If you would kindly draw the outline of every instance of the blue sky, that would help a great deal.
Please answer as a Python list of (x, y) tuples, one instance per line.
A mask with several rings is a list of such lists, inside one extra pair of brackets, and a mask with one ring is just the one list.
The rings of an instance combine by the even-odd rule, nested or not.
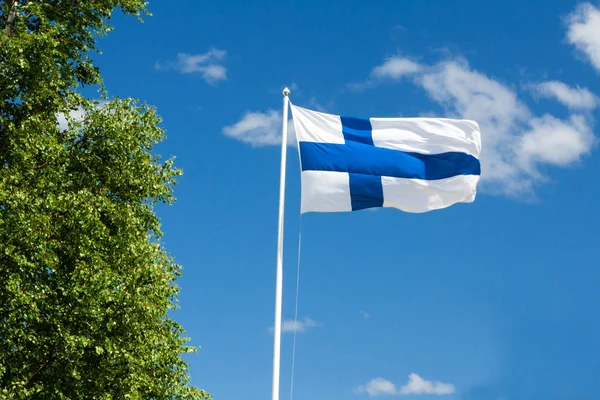
[[(599, 245), (600, 159), (596, 144), (600, 83), (600, 4), (562, 0), (482, 2), (455, 0), (346, 2), (302, 1), (181, 0), (168, 2), (150, 1), (152, 16), (140, 25), (132, 18), (114, 17), (115, 31), (99, 42), (104, 54), (96, 57), (111, 95), (136, 97), (157, 107), (169, 137), (156, 150), (165, 157), (176, 156), (176, 165), (183, 169), (174, 207), (160, 207), (166, 248), (184, 268), (179, 309), (173, 314), (201, 350), (188, 358), (193, 383), (213, 393), (217, 400), (247, 400), (270, 397), (273, 320), (282, 88), (289, 85), (293, 104), (330, 113), (357, 116), (420, 116), (463, 117), (478, 120), (482, 131), (482, 177), (476, 201), (425, 214), (408, 214), (392, 209), (349, 213), (304, 215), (298, 335), (294, 398), (317, 400), (367, 399), (371, 397), (434, 398), (469, 400), (589, 399), (598, 397), (600, 322), (596, 316), (600, 297)], [(300, 178), (296, 148), (289, 147), (286, 214), (283, 319), (293, 318), (299, 222)], [(282, 400), (289, 397), (292, 333), (286, 332), (282, 344)]]

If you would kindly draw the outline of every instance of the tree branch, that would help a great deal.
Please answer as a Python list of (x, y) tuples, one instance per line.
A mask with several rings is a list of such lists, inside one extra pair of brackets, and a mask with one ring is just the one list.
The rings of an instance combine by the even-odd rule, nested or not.
[(57, 354), (61, 353), (65, 351), (64, 347), (57, 351), (53, 351), (45, 362), (37, 368), (37, 369), (29, 378), (25, 386), (29, 389), (32, 385), (33, 387), (34, 382), (33, 378), (41, 372), (52, 362), (56, 359)]
[(35, 167), (35, 169), (40, 169), (44, 167), (49, 164), (49, 161), (47, 161), (42, 164)]
[(29, 378), (27, 381), (26, 386), (26, 387), (30, 388), (32, 386), (33, 382), (33, 378), (39, 373), (52, 361), (53, 357), (53, 355), (51, 355), (50, 358), (39, 367), (38, 368)]
[(17, 10), (19, 2), (19, 0), (13, 0), (11, 5), (10, 7), (9, 5), (7, 22), (5, 28), (5, 32), (9, 38), (12, 36), (12, 30), (13, 24), (17, 14)]

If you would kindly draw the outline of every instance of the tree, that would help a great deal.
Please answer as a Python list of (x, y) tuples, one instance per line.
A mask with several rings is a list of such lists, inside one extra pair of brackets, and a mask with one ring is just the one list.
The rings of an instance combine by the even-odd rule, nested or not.
[[(152, 146), (165, 138), (156, 110), (133, 99), (108, 99), (101, 77), (90, 56), (96, 49), (96, 37), (108, 34), (110, 16), (117, 8), (140, 19), (148, 14), (143, 0), (0, 0), (0, 397), (19, 399), (202, 399), (211, 395), (191, 386), (182, 354), (195, 351), (181, 326), (167, 314), (176, 305), (178, 288), (175, 282), (182, 270), (167, 253), (161, 243), (160, 222), (152, 208), (158, 202), (170, 204), (174, 201), (173, 190), (181, 171), (152, 153)], [(84, 85), (99, 85), (102, 101), (88, 100), (77, 92)]]

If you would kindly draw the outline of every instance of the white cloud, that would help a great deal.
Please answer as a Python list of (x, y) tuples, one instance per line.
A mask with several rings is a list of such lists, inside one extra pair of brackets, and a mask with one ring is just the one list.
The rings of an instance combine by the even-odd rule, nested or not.
[(208, 84), (215, 84), (222, 80), (227, 80), (227, 69), (219, 62), (224, 59), (227, 54), (225, 50), (217, 49), (212, 49), (207, 52), (202, 54), (177, 53), (177, 60), (165, 63), (156, 62), (155, 68), (159, 70), (175, 70), (183, 74), (190, 74), (199, 73)]
[[(299, 333), (305, 332), (309, 329), (322, 326), (323, 325), (308, 317), (303, 318), (305, 319), (295, 321), (291, 319), (282, 321), (281, 329), (282, 333), (287, 333), (295, 331)], [(268, 331), (273, 332), (273, 327), (270, 327)]]
[(311, 328), (318, 327), (321, 325), (310, 318), (307, 317), (302, 320), (295, 321), (293, 320), (286, 320), (282, 322), (282, 332), (284, 333), (296, 331), (297, 332), (304, 332)]
[[(258, 147), (272, 145), (277, 145), (281, 144), (282, 127), (282, 113), (271, 109), (264, 112), (248, 112), (236, 123), (223, 128), (222, 133), (227, 136), (250, 144), (254, 147)], [(296, 146), (295, 132), (293, 121), (290, 119), (288, 122), (288, 146)]]
[(359, 313), (364, 317), (362, 318), (367, 319), (371, 316), (370, 315), (369, 313), (365, 311), (359, 310)]
[[(74, 122), (81, 122), (85, 119), (86, 113), (82, 106), (78, 106), (78, 107), (68, 113), (68, 117), (64, 113), (60, 113), (56, 114), (58, 127), (61, 131), (69, 128), (69, 120), (72, 120)], [(97, 108), (102, 108), (108, 102), (104, 100), (99, 100), (97, 104)]]
[(421, 66), (413, 61), (406, 58), (398, 57), (388, 58), (383, 64), (376, 67), (372, 72), (373, 77), (382, 79), (387, 78), (398, 79), (407, 75), (413, 74), (421, 70)]
[(393, 395), (397, 394), (397, 390), (395, 385), (391, 382), (385, 379), (381, 378), (375, 378), (370, 381), (365, 385), (358, 387), (356, 391), (359, 393), (366, 392), (370, 397), (374, 397), (380, 395)]
[(350, 89), (357, 90), (362, 90), (376, 85), (382, 81), (388, 79), (396, 79), (394, 80), (413, 75), (422, 69), (421, 65), (407, 58), (397, 56), (395, 57), (391, 57), (385, 60), (385, 62), (380, 65), (375, 67), (372, 71), (369, 78), (365, 81), (360, 83), (352, 83), (347, 85)]
[(545, 115), (540, 118), (529, 120), (530, 130), (524, 134), (518, 151), (526, 166), (536, 162), (540, 162), (552, 164), (559, 166), (565, 166), (579, 161), (582, 155), (588, 154), (595, 140), (586, 117), (579, 115), (572, 115), (568, 120), (564, 121), (550, 115)]
[(567, 17), (567, 33), (566, 37), (568, 42), (576, 47), (579, 51), (583, 53), (591, 64), (600, 72), (600, 9), (589, 3), (583, 3), (578, 5), (576, 9)]
[(556, 81), (549, 81), (538, 84), (535, 87), (536, 92), (541, 96), (555, 99), (571, 109), (594, 109), (598, 104), (598, 98), (586, 88), (581, 88), (579, 87), (573, 88), (562, 82)]
[[(81, 122), (85, 116), (85, 112), (81, 106), (78, 106), (76, 109), (69, 112), (69, 118), (77, 122)], [(62, 131), (66, 130), (69, 126), (67, 118), (64, 113), (58, 113), (57, 117), (59, 128)]]
[(436, 381), (429, 381), (425, 380), (416, 373), (411, 373), (409, 376), (409, 382), (399, 389), (399, 394), (406, 395), (428, 394), (439, 395), (445, 395), (454, 393), (455, 389), (453, 385)]
[(400, 396), (407, 395), (420, 395), (424, 394), (433, 395), (445, 395), (455, 393), (455, 388), (452, 384), (444, 383), (437, 381), (429, 381), (424, 379), (416, 373), (411, 373), (407, 384), (398, 389), (394, 383), (380, 377), (371, 380), (365, 385), (359, 386), (356, 390), (357, 393), (367, 393), (371, 397), (382, 395), (396, 395)]

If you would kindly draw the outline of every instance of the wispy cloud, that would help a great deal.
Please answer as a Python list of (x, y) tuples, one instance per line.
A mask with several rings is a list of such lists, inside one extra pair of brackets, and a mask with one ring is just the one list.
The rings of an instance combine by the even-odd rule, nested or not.
[(562, 120), (547, 114), (542, 117), (528, 120), (529, 130), (523, 134), (518, 147), (519, 165), (529, 171), (535, 171), (535, 164), (549, 164), (562, 167), (570, 165), (578, 161), (583, 154), (587, 154), (595, 141), (591, 126), (585, 116), (579, 115), (572, 115), (568, 120)]
[(78, 106), (75, 110), (70, 111), (67, 118), (67, 114), (61, 113), (57, 114), (58, 126), (61, 131), (67, 130), (69, 127), (69, 123), (68, 118), (76, 122), (80, 122), (84, 119), (86, 114), (82, 107)]
[(356, 390), (357, 393), (361, 393), (365, 392), (371, 397), (382, 395), (393, 395), (397, 394), (397, 390), (396, 385), (389, 381), (385, 379), (379, 377), (373, 379), (366, 384), (358, 387)]
[[(222, 133), (227, 136), (252, 145), (254, 147), (258, 147), (281, 144), (282, 126), (282, 112), (280, 112), (270, 109), (265, 112), (251, 111), (245, 113), (239, 121), (223, 128)], [(296, 142), (294, 126), (292, 119), (288, 120), (288, 140), (287, 142), (289, 146), (295, 146)]]
[(415, 395), (422, 394), (445, 395), (454, 393), (455, 389), (452, 384), (444, 383), (437, 381), (429, 381), (424, 379), (414, 372), (409, 375), (409, 382), (400, 388), (399, 393), (402, 395), (408, 395), (412, 394)]
[(568, 42), (576, 47), (596, 69), (600, 72), (600, 9), (587, 2), (578, 5), (576, 9), (566, 18), (567, 26), (567, 32), (566, 37)]
[(321, 325), (309, 317), (306, 317), (302, 320), (295, 321), (293, 320), (286, 320), (282, 322), (282, 333), (292, 332), (296, 331), (297, 332), (305, 332), (309, 329), (321, 326)]
[(172, 70), (177, 71), (183, 74), (200, 74), (207, 83), (213, 85), (223, 80), (227, 80), (227, 71), (221, 61), (225, 58), (227, 54), (225, 50), (217, 49), (212, 49), (207, 52), (202, 54), (177, 53), (175, 61), (161, 62), (154, 63), (157, 70)]
[[(295, 321), (291, 319), (282, 321), (281, 329), (282, 333), (287, 333), (296, 331), (298, 333), (306, 332), (308, 330), (312, 328), (321, 327), (322, 325), (309, 317), (305, 317), (305, 318)], [(273, 332), (273, 327), (270, 327), (268, 331)]]
[[(69, 128), (69, 121), (78, 122), (82, 122), (86, 116), (86, 112), (81, 105), (72, 110), (68, 114), (60, 113), (56, 114), (57, 122), (58, 126), (61, 131)], [(104, 107), (107, 101), (103, 100), (99, 100), (97, 103), (97, 107), (100, 108)]]
[(425, 394), (432, 395), (444, 395), (456, 393), (454, 385), (437, 381), (430, 381), (424, 379), (416, 373), (410, 373), (408, 383), (398, 389), (395, 384), (385, 379), (380, 377), (373, 379), (366, 384), (358, 387), (355, 391), (358, 393), (366, 393), (371, 397), (383, 395), (396, 395), (400, 396), (407, 395), (421, 395)]
[(594, 109), (598, 104), (598, 97), (586, 88), (576, 87), (572, 87), (560, 81), (547, 81), (534, 86), (535, 91), (540, 97), (553, 98), (571, 109)]
[(368, 312), (361, 310), (359, 310), (359, 314), (365, 319), (367, 319), (371, 316), (370, 315)]
[(379, 66), (378, 66), (373, 70), (372, 75), (373, 77), (381, 79), (388, 78), (397, 79), (407, 75), (410, 75), (420, 71), (422, 66), (411, 60), (404, 58), (389, 58), (386, 62)]
[(352, 83), (348, 85), (349, 88), (355, 90), (360, 90), (372, 87), (387, 79), (397, 80), (407, 76), (410, 76), (421, 71), (422, 66), (414, 61), (404, 57), (390, 57), (383, 63), (374, 68), (371, 73), (369, 79), (360, 83)]

